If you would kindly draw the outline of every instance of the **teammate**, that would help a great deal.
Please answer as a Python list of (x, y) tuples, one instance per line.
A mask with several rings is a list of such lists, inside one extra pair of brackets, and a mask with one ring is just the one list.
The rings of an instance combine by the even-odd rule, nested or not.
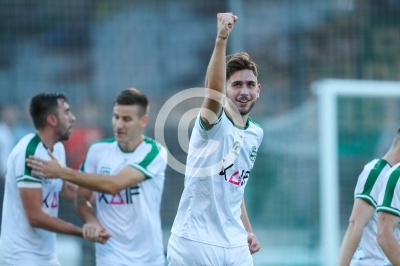
[[(57, 218), (59, 202), (59, 196), (71, 200), (75, 198), (77, 186), (61, 180), (54, 180), (33, 176), (30, 169), (26, 164), (25, 160), (28, 156), (33, 155), (45, 159), (49, 158), (46, 149), (52, 150), (55, 156), (64, 166), (66, 158), (64, 147), (60, 141), (67, 140), (71, 132), (71, 128), (75, 118), (70, 111), (66, 95), (54, 93), (47, 94), (41, 93), (32, 98), (30, 104), (30, 112), (36, 131), (23, 137), (14, 148), (8, 158), (0, 243), (0, 265), (59, 265), (55, 250), (56, 246), (56, 233), (60, 233), (78, 236), (82, 236), (81, 228)], [(102, 240), (106, 241), (107, 236)]]
[(398, 131), (395, 136), (391, 146), (387, 153), (380, 159), (375, 159), (365, 165), (363, 170), (359, 176), (354, 194), (355, 198), (353, 209), (349, 221), (349, 225), (342, 243), (339, 259), (339, 265), (390, 265), (383, 252), (379, 246), (376, 239), (377, 235), (377, 227), (378, 215), (375, 209), (377, 205), (380, 187), (381, 183), (385, 176), (390, 171), (391, 166), (400, 162), (400, 131)]
[[(79, 185), (79, 189), (76, 208), (79, 215), (85, 222), (84, 233), (86, 239), (96, 241), (103, 226), (113, 235), (105, 245), (96, 245), (96, 266), (120, 266), (124, 265), (147, 266), (163, 266), (165, 262), (160, 215), (160, 206), (164, 183), (166, 163), (162, 157), (166, 158), (166, 149), (153, 140), (144, 136), (142, 132), (148, 121), (148, 99), (143, 93), (136, 89), (127, 89), (118, 94), (114, 102), (113, 115), (112, 121), (115, 138), (102, 140), (92, 144), (81, 167), (81, 172), (60, 166), (55, 159), (48, 161), (35, 158), (28, 160), (28, 165), (32, 166), (37, 172), (43, 172), (43, 176), (51, 178), (58, 177)], [(98, 191), (96, 204), (97, 210), (97, 218), (88, 203), (93, 191)]]
[[(263, 130), (249, 118), (249, 113), (259, 96), (261, 86), (257, 80), (258, 71), (257, 66), (250, 58), (247, 53), (239, 53), (226, 57), (226, 48), (229, 35), (237, 19), (232, 13), (221, 13), (217, 15), (218, 29), (213, 53), (208, 66), (205, 85), (207, 89), (203, 104), (191, 135), (185, 177), (185, 185), (175, 220), (172, 228), (167, 251), (167, 258), (170, 266), (183, 265), (235, 265), (242, 266), (253, 265), (251, 254), (259, 250), (260, 246), (252, 230), (246, 211), (243, 196), (245, 187), (263, 136)], [(219, 141), (218, 147), (210, 153), (209, 141)], [(223, 107), (222, 101), (227, 102)]]
[[(385, 255), (393, 265), (400, 265), (399, 223), (400, 221), (400, 190), (399, 186), (400, 168), (400, 163), (396, 163), (385, 176), (382, 181), (379, 194), (377, 211), (378, 213), (378, 235), (377, 240)], [(395, 141), (396, 145), (400, 146), (400, 136)], [(397, 132), (398, 137), (400, 134), (400, 127)]]

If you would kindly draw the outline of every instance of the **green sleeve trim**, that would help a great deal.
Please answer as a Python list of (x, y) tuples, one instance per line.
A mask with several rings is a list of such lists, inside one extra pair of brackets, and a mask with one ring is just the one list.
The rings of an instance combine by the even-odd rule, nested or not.
[(18, 183), (19, 182), (31, 182), (40, 183), (43, 181), (39, 178), (34, 177), (30, 176), (25, 175), (21, 176), (20, 176), (16, 178), (16, 182)]
[(146, 178), (147, 179), (151, 179), (155, 176), (153, 174), (148, 171), (144, 168), (137, 164), (130, 164), (128, 165), (138, 170), (144, 174)]
[(203, 130), (207, 131), (211, 129), (212, 129), (212, 127), (220, 122), (222, 118), (222, 114), (224, 111), (222, 110), (217, 120), (212, 124), (211, 124), (209, 129), (207, 129), (203, 123), (202, 119), (201, 118), (201, 114), (199, 117), (199, 122), (200, 126)]
[(373, 198), (368, 195), (358, 194), (354, 197), (360, 199), (361, 199), (365, 201), (374, 207), (374, 210), (377, 206), (377, 204)]
[(384, 206), (380, 206), (377, 208), (377, 212), (384, 212), (392, 214), (398, 217), (400, 217), (400, 211), (397, 209), (389, 207)]
[[(26, 160), (29, 156), (34, 155), (37, 148), (37, 147), (41, 141), (38, 135), (36, 133), (35, 135), (30, 141), (27, 146), (25, 154), (25, 158)], [(32, 169), (29, 167), (28, 167), (26, 162), (25, 161), (25, 166), (24, 175), (29, 176), (31, 176)]]

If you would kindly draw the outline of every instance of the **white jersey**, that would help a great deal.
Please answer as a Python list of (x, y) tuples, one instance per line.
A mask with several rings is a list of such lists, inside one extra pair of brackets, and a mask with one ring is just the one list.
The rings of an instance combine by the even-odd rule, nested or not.
[[(379, 193), (380, 184), (382, 181), (385, 175), (391, 168), (390, 164), (385, 159), (375, 159), (365, 165), (363, 170), (359, 176), (354, 193), (356, 199), (363, 199), (376, 209)], [(370, 220), (365, 227), (358, 247), (353, 257), (350, 265), (355, 266), (386, 265), (390, 265), (390, 264), (376, 240), (377, 234), (377, 213), (375, 210)]]
[(139, 184), (129, 187), (114, 195), (107, 194), (98, 192), (96, 205), (97, 211), (97, 217), (102, 225), (113, 235), (104, 245), (96, 243), (96, 260), (98, 264), (147, 266), (164, 265), (165, 260), (162, 236), (160, 213), (160, 208), (165, 176), (166, 163), (162, 156), (166, 157), (166, 149), (152, 139), (146, 137), (142, 143), (132, 152), (123, 152), (114, 138), (96, 142), (90, 147), (84, 162), (81, 167), (81, 172), (114, 175), (123, 168), (128, 165), (135, 168), (143, 173), (147, 179)]
[[(394, 215), (400, 217), (400, 184), (399, 180), (400, 174), (400, 162), (391, 168), (382, 180), (378, 199), (378, 203), (377, 212), (386, 212)], [(394, 233), (397, 241), (400, 241), (399, 231), (400, 229), (400, 225), (399, 223)]]
[(245, 188), (263, 136), (263, 130), (249, 118), (244, 129), (238, 129), (224, 111), (223, 111), (217, 122), (207, 131), (203, 126), (199, 115), (196, 120), (190, 140), (185, 177), (185, 185), (176, 216), (171, 232), (177, 236), (204, 243), (222, 247), (234, 247), (247, 245), (247, 233), (240, 218), (241, 212), (241, 205)]
[[(14, 265), (59, 265), (56, 253), (56, 233), (41, 229), (32, 227), (29, 223), (20, 196), (19, 188), (42, 188), (42, 210), (49, 215), (58, 217), (59, 196), (63, 183), (61, 179), (53, 179), (39, 178), (31, 176), (31, 168), (27, 167), (25, 159), (31, 155), (47, 160), (51, 159), (47, 153), (47, 149), (41, 141), (38, 135), (33, 133), (27, 135), (19, 141), (12, 151), (8, 158), (2, 219), (0, 243), (1, 259), (2, 263)], [(54, 145), (53, 152), (54, 156), (65, 166), (65, 150), (63, 144), (60, 142)]]

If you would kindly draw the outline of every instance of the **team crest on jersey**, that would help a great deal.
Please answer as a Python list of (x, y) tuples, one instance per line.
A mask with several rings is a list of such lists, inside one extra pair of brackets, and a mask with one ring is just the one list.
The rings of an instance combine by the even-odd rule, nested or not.
[(249, 157), (252, 162), (254, 162), (256, 158), (257, 154), (257, 150), (256, 146), (253, 146), (250, 153)]
[(101, 174), (110, 175), (111, 171), (111, 169), (112, 168), (108, 167), (103, 166), (103, 168), (102, 166), (100, 172)]
[(232, 147), (231, 152), (232, 153), (233, 153), (238, 156), (240, 151), (241, 147), (240, 143), (237, 141), (235, 141)]

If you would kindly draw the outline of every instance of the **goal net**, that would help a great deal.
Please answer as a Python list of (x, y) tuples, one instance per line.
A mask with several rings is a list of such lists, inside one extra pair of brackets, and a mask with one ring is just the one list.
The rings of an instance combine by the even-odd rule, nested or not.
[(347, 226), (353, 202), (353, 193), (358, 176), (366, 163), (374, 158), (382, 157), (389, 148), (393, 137), (400, 124), (400, 82), (378, 81), (340, 80), (328, 79), (315, 82), (312, 86), (313, 92), (317, 95), (318, 101), (319, 139), (319, 179), (320, 223), (320, 256), (322, 265), (336, 265), (340, 245)]

